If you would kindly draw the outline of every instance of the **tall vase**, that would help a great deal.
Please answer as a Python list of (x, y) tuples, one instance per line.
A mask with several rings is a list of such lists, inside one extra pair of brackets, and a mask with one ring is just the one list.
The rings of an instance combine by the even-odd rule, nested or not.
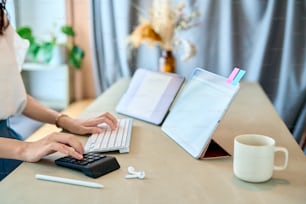
[(161, 72), (166, 72), (175, 73), (175, 59), (171, 50), (163, 50), (162, 53), (162, 55), (159, 60), (159, 67)]

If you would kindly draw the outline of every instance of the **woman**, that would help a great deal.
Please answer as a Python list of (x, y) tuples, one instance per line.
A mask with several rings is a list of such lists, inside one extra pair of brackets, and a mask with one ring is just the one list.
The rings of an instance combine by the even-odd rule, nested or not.
[(115, 117), (108, 113), (103, 114), (99, 117), (86, 120), (76, 120), (45, 107), (39, 103), (33, 98), (26, 94), (24, 86), (21, 77), (20, 71), (29, 43), (19, 37), (10, 25), (7, 15), (5, 7), (6, 0), (0, 0), (0, 181), (19, 165), (21, 161), (32, 162), (36, 162), (45, 156), (56, 152), (60, 152), (74, 157), (78, 159), (82, 159), (84, 151), (82, 145), (73, 134), (65, 133), (61, 133), (57, 132), (49, 134), (42, 139), (34, 142), (27, 142), (21, 141), (21, 136), (9, 127), (9, 117), (15, 114), (23, 114), (28, 117), (41, 122), (53, 124), (66, 130), (72, 133), (84, 135), (85, 134), (99, 133), (101, 130), (97, 125), (101, 123), (106, 123), (114, 130), (117, 125), (117, 121)]

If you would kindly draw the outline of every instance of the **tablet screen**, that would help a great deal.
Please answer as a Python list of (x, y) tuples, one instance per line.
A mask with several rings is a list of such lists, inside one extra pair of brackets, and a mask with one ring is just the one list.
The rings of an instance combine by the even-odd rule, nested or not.
[(163, 131), (176, 142), (194, 157), (199, 158), (209, 143), (212, 135), (217, 126), (228, 107), (235, 94), (239, 88), (239, 85), (235, 86), (226, 83), (226, 78), (214, 74), (198, 68), (193, 72), (193, 74), (191, 78), (184, 87), (177, 99), (175, 104), (168, 115), (162, 127)]

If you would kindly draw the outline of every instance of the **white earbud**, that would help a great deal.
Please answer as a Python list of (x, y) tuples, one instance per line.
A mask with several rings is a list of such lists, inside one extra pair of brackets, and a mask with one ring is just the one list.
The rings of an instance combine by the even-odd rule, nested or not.
[(129, 174), (124, 177), (128, 179), (133, 178), (144, 179), (145, 178), (145, 174), (142, 170), (142, 172), (138, 172), (137, 174)]
[(129, 174), (124, 177), (128, 179), (133, 178), (144, 179), (145, 177), (145, 172), (143, 171), (135, 171), (135, 168), (131, 166), (128, 167), (128, 172)]
[(129, 166), (128, 169), (128, 173), (133, 174), (134, 174), (139, 172), (136, 172), (134, 167), (133, 166)]

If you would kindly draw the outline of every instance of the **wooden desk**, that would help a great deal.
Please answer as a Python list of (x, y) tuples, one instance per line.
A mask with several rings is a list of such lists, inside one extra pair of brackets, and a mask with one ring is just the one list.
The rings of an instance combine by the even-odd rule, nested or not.
[[(13, 203), (57, 203), (92, 203), (121, 203), (160, 203), (185, 203), (195, 204), (200, 203), (278, 203), (306, 203), (306, 158), (259, 85), (255, 83), (243, 83), (239, 92), (214, 134), (215, 139), (222, 140), (229, 152), (233, 153), (233, 140), (236, 135), (246, 133), (256, 133), (268, 135), (276, 139), (277, 145), (286, 147), (289, 151), (289, 166), (285, 171), (275, 172), (272, 179), (265, 183), (254, 184), (244, 182), (233, 176), (233, 163), (231, 158), (216, 160), (195, 160), (163, 133), (159, 127), (138, 120), (134, 120), (130, 154), (111, 154), (116, 156), (121, 166), (120, 169), (97, 179), (91, 179), (78, 172), (56, 166), (52, 160), (61, 155), (54, 154), (37, 163), (24, 163), (0, 183), (0, 204)], [(97, 115), (103, 112), (108, 111), (122, 117), (114, 112), (115, 106), (128, 84), (128, 80), (121, 80), (113, 86), (82, 112), (79, 117), (84, 118)], [(35, 174), (43, 174), (97, 182), (104, 185), (105, 189), (95, 189), (37, 180), (34, 178)], [(145, 171), (147, 176), (145, 180), (128, 180), (124, 178), (129, 165), (133, 165), (136, 169)], [(29, 139), (36, 139), (51, 130), (45, 129), (45, 131)], [(86, 137), (80, 137), (81, 141), (85, 143)]]

